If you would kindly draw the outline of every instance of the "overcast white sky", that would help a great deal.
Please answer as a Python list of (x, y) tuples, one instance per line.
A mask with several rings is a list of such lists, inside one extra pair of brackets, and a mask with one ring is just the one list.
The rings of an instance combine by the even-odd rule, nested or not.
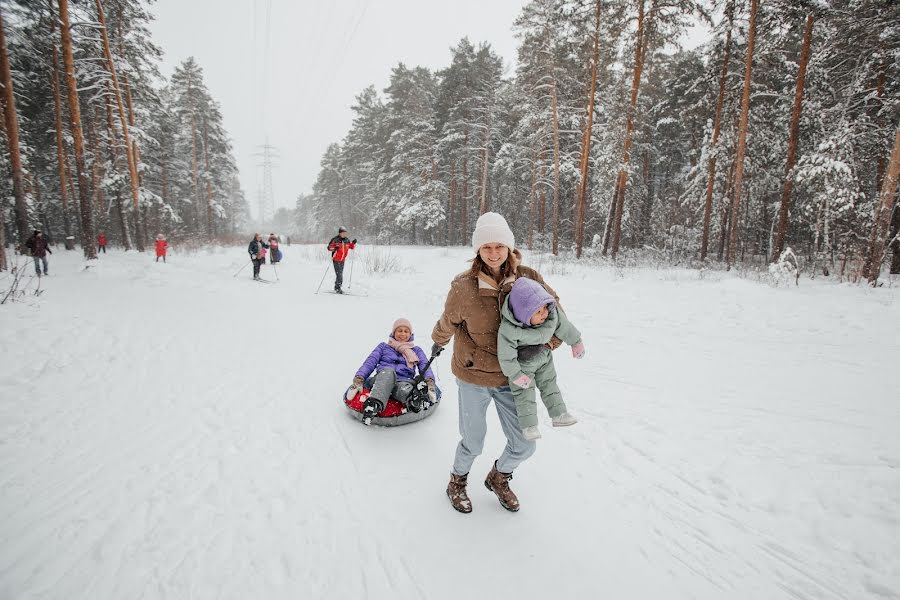
[[(351, 105), (357, 93), (370, 83), (380, 90), (386, 86), (391, 68), (399, 61), (438, 69), (450, 62), (450, 47), (466, 34), (474, 43), (487, 40), (511, 67), (516, 45), (510, 27), (526, 0), (454, 0), (450, 2), (430, 2), (422, 0), (345, 0), (340, 2), (283, 0), (159, 0), (151, 7), (157, 18), (152, 28), (155, 41), (164, 51), (163, 71), (166, 76), (187, 56), (194, 56), (204, 70), (206, 83), (213, 97), (220, 102), (226, 127), (232, 138), (242, 183), (253, 213), (257, 215), (258, 158), (253, 156), (266, 138), (281, 154), (272, 176), (276, 206), (293, 207), (297, 194), (310, 191), (317, 175), (321, 156), (329, 143), (341, 141), (352, 121)], [(271, 10), (267, 28), (266, 14)]]

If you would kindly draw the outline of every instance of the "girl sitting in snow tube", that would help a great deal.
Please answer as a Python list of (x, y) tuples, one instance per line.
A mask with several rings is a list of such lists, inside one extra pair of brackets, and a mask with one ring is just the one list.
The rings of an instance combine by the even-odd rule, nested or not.
[(440, 393), (436, 386), (430, 364), (421, 348), (414, 345), (414, 337), (411, 324), (406, 318), (399, 318), (394, 324), (387, 342), (382, 342), (372, 351), (358, 370), (345, 396), (345, 403), (353, 415), (367, 425), (373, 423), (381, 425), (399, 425), (425, 418), (439, 402)]

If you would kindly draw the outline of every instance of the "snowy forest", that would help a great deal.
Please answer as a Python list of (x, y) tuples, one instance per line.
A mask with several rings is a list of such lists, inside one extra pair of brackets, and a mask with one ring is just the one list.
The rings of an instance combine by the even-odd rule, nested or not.
[(189, 57), (166, 80), (157, 69), (161, 52), (149, 35), (149, 3), (138, 0), (99, 0), (75, 2), (61, 1), (7, 1), (0, 3), (0, 57), (4, 90), (2, 97), (4, 152), (0, 154), (4, 176), (0, 182), (3, 205), (0, 214), (0, 269), (6, 266), (6, 243), (20, 245), (35, 227), (43, 230), (52, 243), (79, 242), (87, 259), (96, 255), (95, 237), (102, 232), (117, 246), (143, 251), (157, 232), (163, 231), (174, 240), (221, 238), (245, 229), (250, 214), (239, 184), (231, 144), (217, 103), (204, 84), (202, 67)]
[[(679, 263), (699, 259), (735, 262), (777, 260), (786, 249), (826, 273), (835, 269), (867, 275), (872, 261), (890, 253), (892, 273), (900, 272), (900, 211), (892, 210), (896, 188), (900, 110), (900, 4), (886, 0), (719, 0), (534, 0), (526, 5), (513, 24), (519, 43), (516, 71), (511, 74), (489, 44), (462, 39), (451, 51), (447, 67), (437, 71), (399, 63), (393, 70), (387, 88), (365, 87), (356, 98), (351, 131), (325, 151), (313, 194), (299, 196), (294, 219), (306, 237), (319, 239), (339, 221), (384, 243), (463, 245), (478, 215), (492, 209), (508, 216), (516, 234), (531, 250), (608, 256), (649, 254)], [(712, 26), (713, 38), (693, 50), (682, 49), (676, 41), (698, 20)]]
[[(462, 38), (450, 51), (443, 70), (397, 63), (383, 91), (370, 84), (352, 101), (353, 123), (345, 137), (326, 148), (312, 193), (299, 195), (294, 211), (281, 209), (275, 219), (298, 239), (323, 240), (339, 223), (380, 244), (465, 245), (477, 215), (492, 209), (508, 216), (518, 237), (530, 249), (577, 256), (653, 257), (677, 264), (699, 261), (764, 264), (787, 255), (822, 272), (857, 278), (873, 275), (884, 258), (900, 274), (900, 211), (895, 209), (900, 111), (900, 4), (886, 0), (533, 0), (510, 22), (520, 43), (514, 71), (485, 43)], [(251, 219), (217, 102), (204, 86), (202, 66), (188, 58), (166, 80), (158, 70), (160, 51), (149, 36), (150, 4), (141, 0), (2, 2), (3, 164), (0, 247), (20, 243), (37, 223), (55, 242), (79, 240), (90, 259), (95, 235), (103, 230), (114, 243), (141, 251), (158, 230), (175, 239), (230, 240), (229, 234), (247, 235)], [(711, 28), (712, 38), (691, 50), (678, 45), (685, 33), (700, 22)]]

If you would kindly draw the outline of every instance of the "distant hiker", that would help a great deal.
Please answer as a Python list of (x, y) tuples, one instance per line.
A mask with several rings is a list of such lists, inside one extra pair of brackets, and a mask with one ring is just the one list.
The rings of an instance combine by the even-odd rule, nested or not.
[(546, 345), (554, 335), (572, 346), (572, 353), (575, 358), (583, 358), (585, 352), (580, 333), (571, 323), (552, 295), (539, 283), (523, 276), (515, 281), (501, 309), (501, 321), (498, 339), (497, 354), (502, 371), (508, 377), (514, 398), (520, 427), (526, 440), (534, 440), (541, 437), (537, 419), (535, 385), (540, 392), (541, 399), (551, 417), (553, 427), (571, 426), (578, 420), (568, 412), (556, 380), (557, 376), (551, 351)]
[[(485, 485), (496, 494), (503, 507), (512, 512), (519, 510), (519, 500), (508, 485), (514, 469), (534, 453), (536, 442), (525, 439), (518, 422), (515, 400), (497, 357), (498, 334), (501, 321), (500, 311), (501, 301), (517, 278), (526, 277), (544, 285), (544, 280), (537, 271), (520, 265), (521, 255), (515, 248), (515, 238), (505, 219), (497, 213), (484, 213), (477, 221), (472, 240), (475, 256), (469, 269), (454, 278), (451, 284), (443, 313), (433, 329), (432, 338), (436, 347), (444, 347), (454, 338), (452, 371), (457, 378), (459, 395), (459, 427), (461, 438), (457, 447), (449, 484), (446, 491), (454, 510), (465, 513), (472, 512), (472, 505), (466, 491), (467, 477), (475, 460), (482, 452), (487, 429), (487, 408), (493, 400), (507, 442), (504, 451), (495, 462), (485, 481)], [(562, 342), (552, 338), (547, 347), (554, 349)], [(548, 292), (557, 300), (555, 293), (547, 287)]]
[(350, 251), (355, 249), (357, 239), (348, 240), (348, 230), (344, 227), (340, 227), (338, 231), (338, 235), (331, 239), (327, 247), (331, 254), (336, 277), (334, 288), (335, 293), (342, 294), (343, 275), (344, 265)]
[(47, 253), (52, 253), (46, 240), (40, 230), (35, 230), (25, 243), (25, 247), (29, 249), (30, 253), (33, 258), (36, 273), (39, 278), (41, 275), (41, 263), (43, 267), (43, 275), (48, 275), (48, 268)]
[(253, 263), (253, 280), (261, 280), (260, 275), (260, 266), (265, 263), (265, 252), (269, 245), (262, 241), (261, 233), (255, 233), (254, 238), (250, 243), (248, 247), (248, 252)]
[[(413, 412), (418, 412), (424, 407), (416, 403), (413, 398), (413, 382), (418, 370), (426, 365), (428, 361), (423, 350), (414, 344), (414, 337), (411, 322), (404, 318), (399, 318), (394, 323), (387, 341), (378, 344), (359, 368), (346, 395), (348, 400), (352, 400), (363, 388), (365, 380), (375, 373), (371, 389), (368, 394), (363, 396), (363, 416), (373, 417), (383, 411), (389, 399), (394, 399)], [(429, 369), (423, 374), (427, 383), (429, 400), (432, 404), (436, 403), (436, 389), (433, 372)]]
[(156, 237), (155, 245), (156, 257), (156, 262), (158, 262), (159, 258), (162, 257), (165, 264), (166, 261), (167, 249), (167, 242), (165, 236), (160, 232)]
[(288, 235), (286, 241), (288, 246), (291, 246), (291, 237), (289, 236)]
[(276, 264), (280, 262), (281, 254), (279, 247), (279, 240), (275, 233), (270, 233), (268, 240), (269, 247), (270, 263), (272, 264)]
[(97, 240), (98, 246), (98, 255), (101, 251), (106, 254), (107, 248), (107, 237), (105, 233), (101, 232), (98, 236)]

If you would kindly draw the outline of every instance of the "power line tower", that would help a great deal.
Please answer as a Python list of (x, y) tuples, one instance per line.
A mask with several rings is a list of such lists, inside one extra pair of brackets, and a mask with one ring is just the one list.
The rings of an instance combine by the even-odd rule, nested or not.
[(264, 223), (270, 220), (274, 215), (275, 210), (273, 189), (272, 182), (272, 168), (276, 160), (280, 157), (277, 150), (267, 142), (257, 148), (261, 150), (253, 155), (260, 158), (258, 165), (262, 170), (262, 178), (259, 185), (258, 200), (259, 211), (258, 216), (260, 223)]

